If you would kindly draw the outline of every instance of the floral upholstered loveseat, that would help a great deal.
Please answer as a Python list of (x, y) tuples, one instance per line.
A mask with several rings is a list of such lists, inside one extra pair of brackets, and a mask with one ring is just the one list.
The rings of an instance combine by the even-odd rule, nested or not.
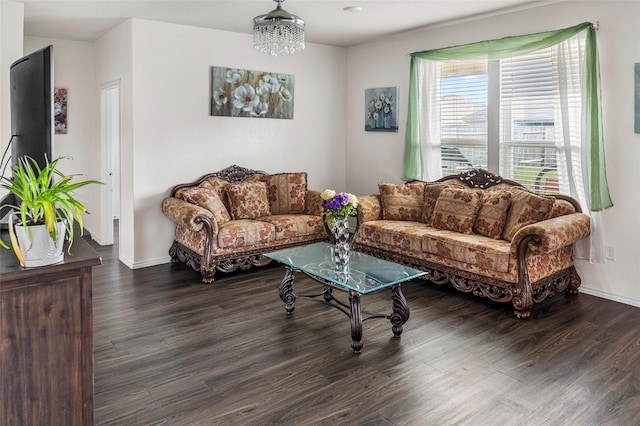
[(451, 283), (456, 289), (499, 302), (512, 302), (518, 318), (528, 318), (533, 305), (563, 290), (576, 295), (581, 282), (574, 266), (573, 243), (590, 235), (590, 217), (582, 213), (578, 203), (570, 197), (537, 195), (515, 182), (507, 180), (483, 170), (477, 169), (463, 174), (448, 176), (435, 182), (414, 181), (403, 185), (379, 183), (379, 194), (359, 196), (358, 217), (354, 249), (385, 259), (404, 264), (428, 272), (423, 278), (438, 284)]
[(163, 200), (162, 211), (176, 223), (174, 242), (169, 251), (173, 263), (184, 262), (201, 273), (203, 282), (213, 283), (216, 271), (226, 272), (269, 264), (272, 260), (262, 255), (266, 252), (328, 239), (322, 215), (320, 192), (307, 189), (307, 176), (306, 172), (269, 174), (233, 165), (221, 171), (205, 175), (193, 182), (175, 186), (168, 197)]

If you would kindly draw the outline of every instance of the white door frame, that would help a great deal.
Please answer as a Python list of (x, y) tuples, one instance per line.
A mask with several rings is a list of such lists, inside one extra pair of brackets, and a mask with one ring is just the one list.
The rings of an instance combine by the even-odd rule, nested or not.
[[(117, 108), (118, 114), (120, 113), (120, 104), (114, 105), (109, 95), (112, 90), (116, 90), (120, 91), (120, 79), (101, 84), (100, 87), (100, 137), (101, 179), (105, 184), (103, 188), (101, 220), (100, 228), (101, 232), (101, 245), (112, 245), (114, 241), (113, 214), (113, 168), (114, 162), (120, 163), (120, 158), (112, 158), (114, 136), (118, 144), (120, 143), (120, 125), (118, 125), (118, 135), (114, 135), (112, 131), (112, 120), (113, 108)], [(115, 176), (118, 180), (121, 177)]]

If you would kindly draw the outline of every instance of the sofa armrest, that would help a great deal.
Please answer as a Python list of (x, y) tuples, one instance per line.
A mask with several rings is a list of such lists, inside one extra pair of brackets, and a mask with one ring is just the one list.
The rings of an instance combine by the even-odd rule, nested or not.
[(217, 223), (213, 218), (213, 213), (206, 209), (180, 199), (173, 197), (166, 197), (162, 203), (162, 210), (164, 214), (173, 220), (177, 224), (182, 226), (194, 232), (199, 232), (204, 226), (203, 218), (212, 224), (214, 234), (217, 234), (218, 228)]
[(518, 246), (523, 239), (530, 236), (530, 241), (528, 245), (528, 251), (535, 253), (546, 253), (551, 252), (572, 244), (590, 235), (590, 217), (582, 213), (572, 213), (525, 226), (517, 232), (512, 240), (511, 249), (512, 254), (517, 253)]
[(312, 190), (308, 190), (305, 197), (305, 208), (304, 212), (305, 214), (321, 216), (322, 214), (322, 200), (320, 191)]
[(369, 221), (382, 219), (382, 207), (379, 194), (373, 194), (369, 195), (357, 196), (358, 200), (357, 215), (358, 223), (361, 224)]

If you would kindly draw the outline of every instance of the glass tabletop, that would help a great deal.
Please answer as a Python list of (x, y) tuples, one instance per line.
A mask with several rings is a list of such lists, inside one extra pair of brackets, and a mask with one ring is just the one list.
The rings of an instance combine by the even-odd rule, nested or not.
[(350, 255), (348, 275), (336, 272), (333, 255), (334, 245), (322, 242), (285, 249), (263, 254), (267, 257), (312, 276), (348, 289), (356, 291), (361, 294), (374, 292), (426, 274), (425, 272), (373, 257), (359, 252), (351, 251)]

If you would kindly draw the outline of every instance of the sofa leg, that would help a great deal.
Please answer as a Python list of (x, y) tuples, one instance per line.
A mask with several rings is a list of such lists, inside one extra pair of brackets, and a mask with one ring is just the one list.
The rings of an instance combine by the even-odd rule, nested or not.
[(175, 245), (175, 241), (170, 248), (169, 251), (169, 253), (171, 260), (172, 263), (180, 263), (180, 260), (178, 256), (178, 251), (176, 246)]
[(530, 317), (530, 311), (533, 305), (532, 289), (529, 280), (528, 274), (524, 274), (518, 285), (517, 291), (513, 298), (512, 303), (515, 309), (514, 313), (516, 317), (521, 319), (525, 319)]
[(206, 284), (210, 284), (214, 282), (215, 281), (215, 277), (214, 276), (216, 271), (216, 267), (215, 266), (209, 267), (204, 266), (206, 265), (201, 265), (200, 271), (202, 276), (202, 282)]
[(575, 268), (575, 266), (571, 266), (571, 270), (569, 273), (569, 284), (566, 290), (566, 292), (573, 295), (577, 295), (579, 292), (578, 288), (581, 284), (581, 279), (577, 272)]

